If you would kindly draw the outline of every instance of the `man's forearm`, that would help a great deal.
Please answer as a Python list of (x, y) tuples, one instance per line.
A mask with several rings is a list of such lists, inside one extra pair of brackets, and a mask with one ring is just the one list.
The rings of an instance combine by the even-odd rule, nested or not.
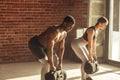
[(62, 64), (63, 57), (64, 53), (64, 49), (61, 49), (58, 54), (59, 62), (59, 64)]
[(52, 55), (48, 55), (48, 61), (51, 67), (52, 65), (53, 67), (53, 56)]
[(48, 61), (50, 65), (50, 69), (53, 70), (55, 69), (53, 69), (54, 65), (53, 60), (53, 56), (52, 52), (48, 52), (47, 57), (48, 57)]

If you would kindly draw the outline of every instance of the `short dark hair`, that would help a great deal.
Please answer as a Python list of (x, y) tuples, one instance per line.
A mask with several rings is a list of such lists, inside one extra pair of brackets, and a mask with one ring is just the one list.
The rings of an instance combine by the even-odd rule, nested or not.
[(63, 21), (63, 22), (70, 23), (72, 22), (74, 25), (75, 21), (75, 20), (73, 16), (68, 15), (68, 16), (65, 17)]

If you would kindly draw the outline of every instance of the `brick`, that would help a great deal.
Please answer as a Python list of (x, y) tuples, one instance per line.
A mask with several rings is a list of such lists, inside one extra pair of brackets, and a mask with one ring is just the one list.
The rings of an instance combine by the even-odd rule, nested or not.
[[(76, 19), (76, 23), (74, 31), (73, 30), (70, 34), (72, 38), (74, 38), (76, 33), (75, 31), (78, 27), (82, 27), (87, 25), (87, 18), (83, 16), (87, 15), (87, 8), (88, 4), (82, 3), (82, 0), (0, 0), (0, 63), (18, 62), (29, 61), (34, 61), (36, 60), (34, 56), (33, 56), (28, 48), (28, 40), (34, 35), (40, 34), (42, 32), (47, 28), (52, 25), (61, 24), (61, 23), (63, 19), (66, 15), (73, 15)], [(70, 46), (68, 45), (66, 50), (66, 54), (64, 55), (70, 56), (68, 55), (73, 56), (67, 53), (71, 52), (70, 51)], [(70, 42), (69, 40), (68, 42)]]

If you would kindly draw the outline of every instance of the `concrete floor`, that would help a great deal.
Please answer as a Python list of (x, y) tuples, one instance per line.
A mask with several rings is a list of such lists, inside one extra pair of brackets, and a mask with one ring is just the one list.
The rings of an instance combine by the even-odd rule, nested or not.
[[(40, 80), (40, 70), (41, 64), (38, 62), (26, 62), (24, 63), (16, 63), (4, 64), (0, 64), (0, 80)], [(120, 80), (120, 68), (104, 64), (100, 64), (100, 70), (96, 73), (92, 75), (91, 75), (94, 80)], [(68, 79), (66, 80), (81, 80), (80, 77), (81, 79), (80, 67), (80, 63), (72, 62), (68, 61), (64, 61), (63, 63), (63, 67), (64, 69), (67, 73), (67, 77)]]

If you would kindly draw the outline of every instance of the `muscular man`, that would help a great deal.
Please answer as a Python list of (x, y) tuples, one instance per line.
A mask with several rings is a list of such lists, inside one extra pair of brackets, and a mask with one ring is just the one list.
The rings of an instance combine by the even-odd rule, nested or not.
[[(57, 26), (52, 26), (47, 29), (42, 33), (39, 35), (37, 35), (31, 38), (28, 44), (31, 51), (39, 60), (42, 64), (41, 75), (41, 80), (45, 80), (44, 78), (45, 72), (46, 74), (49, 70), (50, 68), (50, 71), (54, 71), (62, 68), (62, 63), (65, 47), (65, 40), (68, 32), (71, 31), (75, 24), (75, 19), (71, 16), (66, 16), (63, 21), (62, 24), (61, 24)], [(56, 65), (54, 65), (54, 61), (53, 57), (54, 53), (54, 49), (56, 44), (58, 45), (58, 52), (57, 50), (56, 54), (58, 58), (58, 64)]]

